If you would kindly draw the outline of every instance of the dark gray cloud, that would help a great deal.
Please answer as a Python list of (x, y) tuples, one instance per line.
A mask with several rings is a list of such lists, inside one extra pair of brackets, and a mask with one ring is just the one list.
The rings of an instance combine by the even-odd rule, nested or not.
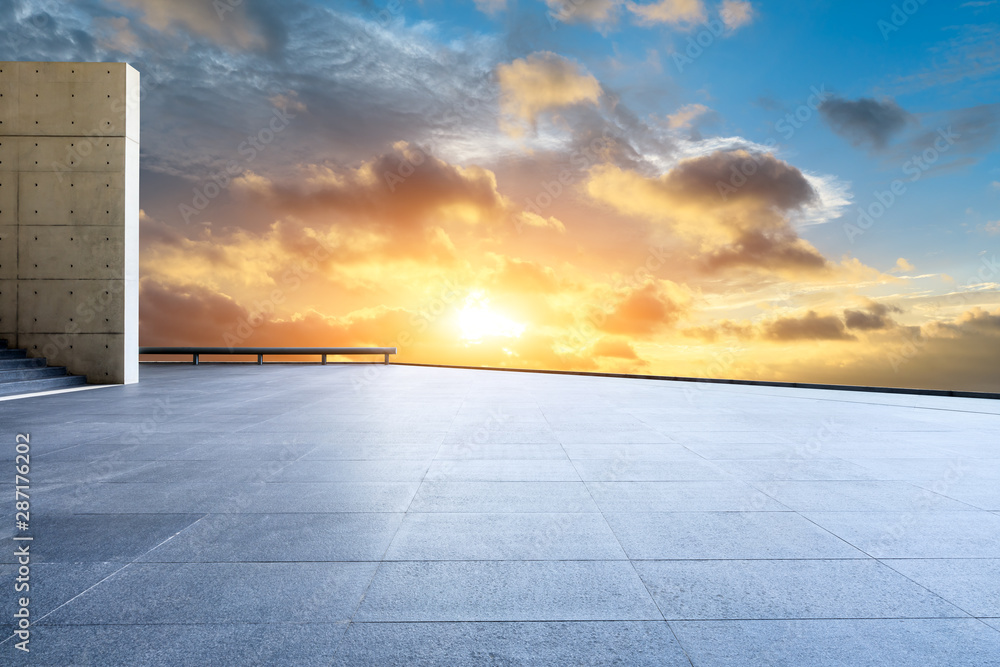
[(953, 321), (935, 323), (926, 327), (924, 333), (933, 336), (943, 333), (948, 336), (959, 336), (1000, 337), (1000, 309), (993, 312), (977, 307), (964, 313)]
[(833, 96), (822, 102), (819, 108), (821, 115), (834, 132), (847, 139), (855, 146), (866, 146), (878, 150), (885, 149), (893, 136), (901, 132), (914, 119), (910, 114), (889, 98), (881, 101), (870, 98), (861, 98), (853, 101)]
[(855, 340), (854, 336), (846, 331), (844, 322), (838, 317), (833, 315), (820, 316), (814, 311), (808, 311), (805, 316), (780, 318), (768, 324), (765, 328), (764, 337), (778, 341), (807, 340)]
[(891, 329), (897, 325), (892, 318), (890, 314), (903, 312), (898, 308), (893, 306), (871, 302), (865, 309), (848, 309), (844, 311), (844, 320), (848, 329), (868, 331)]
[[(664, 187), (670, 190), (680, 201), (697, 202), (714, 206), (727, 202), (755, 203), (785, 211), (798, 209), (816, 200), (818, 194), (800, 170), (769, 154), (753, 154), (743, 151), (718, 151), (708, 155), (683, 161), (664, 178)], [(735, 173), (743, 178), (726, 191), (724, 199), (720, 198), (719, 183), (732, 184)]]
[(771, 271), (783, 271), (810, 272), (828, 268), (829, 263), (821, 253), (789, 229), (772, 231), (756, 230), (745, 230), (737, 241), (713, 252), (704, 259), (705, 267), (712, 272), (739, 267), (756, 268)]
[(304, 186), (299, 178), (290, 183), (241, 182), (238, 189), (273, 205), (280, 211), (291, 211), (301, 216), (318, 215), (325, 219), (344, 217), (352, 225), (392, 225), (393, 234), (416, 230), (425, 226), (442, 224), (442, 209), (458, 205), (464, 206), (485, 219), (495, 220), (507, 212), (506, 204), (496, 189), (496, 183), (491, 172), (476, 167), (460, 168), (446, 162), (415, 146), (399, 143), (392, 150), (364, 163), (357, 169), (339, 169), (316, 175)]

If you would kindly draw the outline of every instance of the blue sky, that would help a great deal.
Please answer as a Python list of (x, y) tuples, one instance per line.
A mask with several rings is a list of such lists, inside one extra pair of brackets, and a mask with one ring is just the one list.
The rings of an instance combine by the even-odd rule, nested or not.
[[(543, 47), (573, 58), (601, 77), (638, 115), (660, 115), (685, 104), (704, 104), (715, 112), (707, 130), (763, 143), (773, 137), (781, 143), (781, 153), (812, 172), (834, 174), (850, 187), (854, 205), (867, 205), (896, 178), (911, 178), (901, 172), (910, 157), (921, 154), (925, 146), (900, 142), (893, 150), (872, 151), (857, 147), (835, 134), (816, 111), (788, 139), (783, 119), (807, 101), (815, 88), (848, 98), (892, 99), (927, 129), (947, 128), (959, 110), (995, 105), (1000, 98), (999, 62), (995, 42), (1000, 3), (755, 2), (753, 24), (730, 35), (720, 35), (717, 17), (686, 31), (670, 25), (637, 26), (619, 6), (617, 20), (610, 23), (565, 23), (553, 18), (545, 2), (511, 2), (491, 15), (476, 9), (474, 3), (431, 2), (401, 2), (393, 20), (433, 25), (442, 42), (462, 38), (473, 32), (488, 35), (524, 29), (526, 39), (511, 38), (511, 56), (526, 55)], [(975, 231), (1000, 217), (1000, 191), (992, 185), (1000, 178), (1000, 159), (995, 149), (996, 108), (986, 113), (985, 143), (949, 151), (878, 222), (878, 229), (852, 245), (842, 230), (824, 230), (827, 246), (873, 259), (894, 254), (926, 260), (940, 270), (957, 273), (992, 240)], [(856, 208), (845, 209), (846, 221)]]

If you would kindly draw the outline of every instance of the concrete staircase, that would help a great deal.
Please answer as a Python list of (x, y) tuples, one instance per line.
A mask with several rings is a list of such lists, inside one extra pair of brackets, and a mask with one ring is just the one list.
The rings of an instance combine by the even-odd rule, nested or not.
[(70, 376), (64, 367), (48, 367), (44, 358), (28, 358), (25, 350), (8, 348), (7, 340), (0, 340), (0, 396), (33, 393), (86, 385), (86, 378), (82, 376)]

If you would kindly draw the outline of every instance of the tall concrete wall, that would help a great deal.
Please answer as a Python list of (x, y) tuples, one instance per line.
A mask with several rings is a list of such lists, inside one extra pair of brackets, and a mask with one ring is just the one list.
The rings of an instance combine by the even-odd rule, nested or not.
[(129, 383), (138, 381), (139, 73), (126, 64), (0, 62), (0, 338), (7, 338), (13, 346), (27, 349), (30, 356), (42, 356), (93, 383)]

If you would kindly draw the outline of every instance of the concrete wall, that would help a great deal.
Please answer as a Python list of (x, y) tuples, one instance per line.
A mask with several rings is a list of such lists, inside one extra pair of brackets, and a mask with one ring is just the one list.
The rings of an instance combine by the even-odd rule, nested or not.
[(27, 349), (30, 356), (42, 356), (93, 383), (130, 383), (138, 380), (139, 102), (139, 73), (125, 63), (60, 63), (0, 62), (0, 335), (13, 346)]

